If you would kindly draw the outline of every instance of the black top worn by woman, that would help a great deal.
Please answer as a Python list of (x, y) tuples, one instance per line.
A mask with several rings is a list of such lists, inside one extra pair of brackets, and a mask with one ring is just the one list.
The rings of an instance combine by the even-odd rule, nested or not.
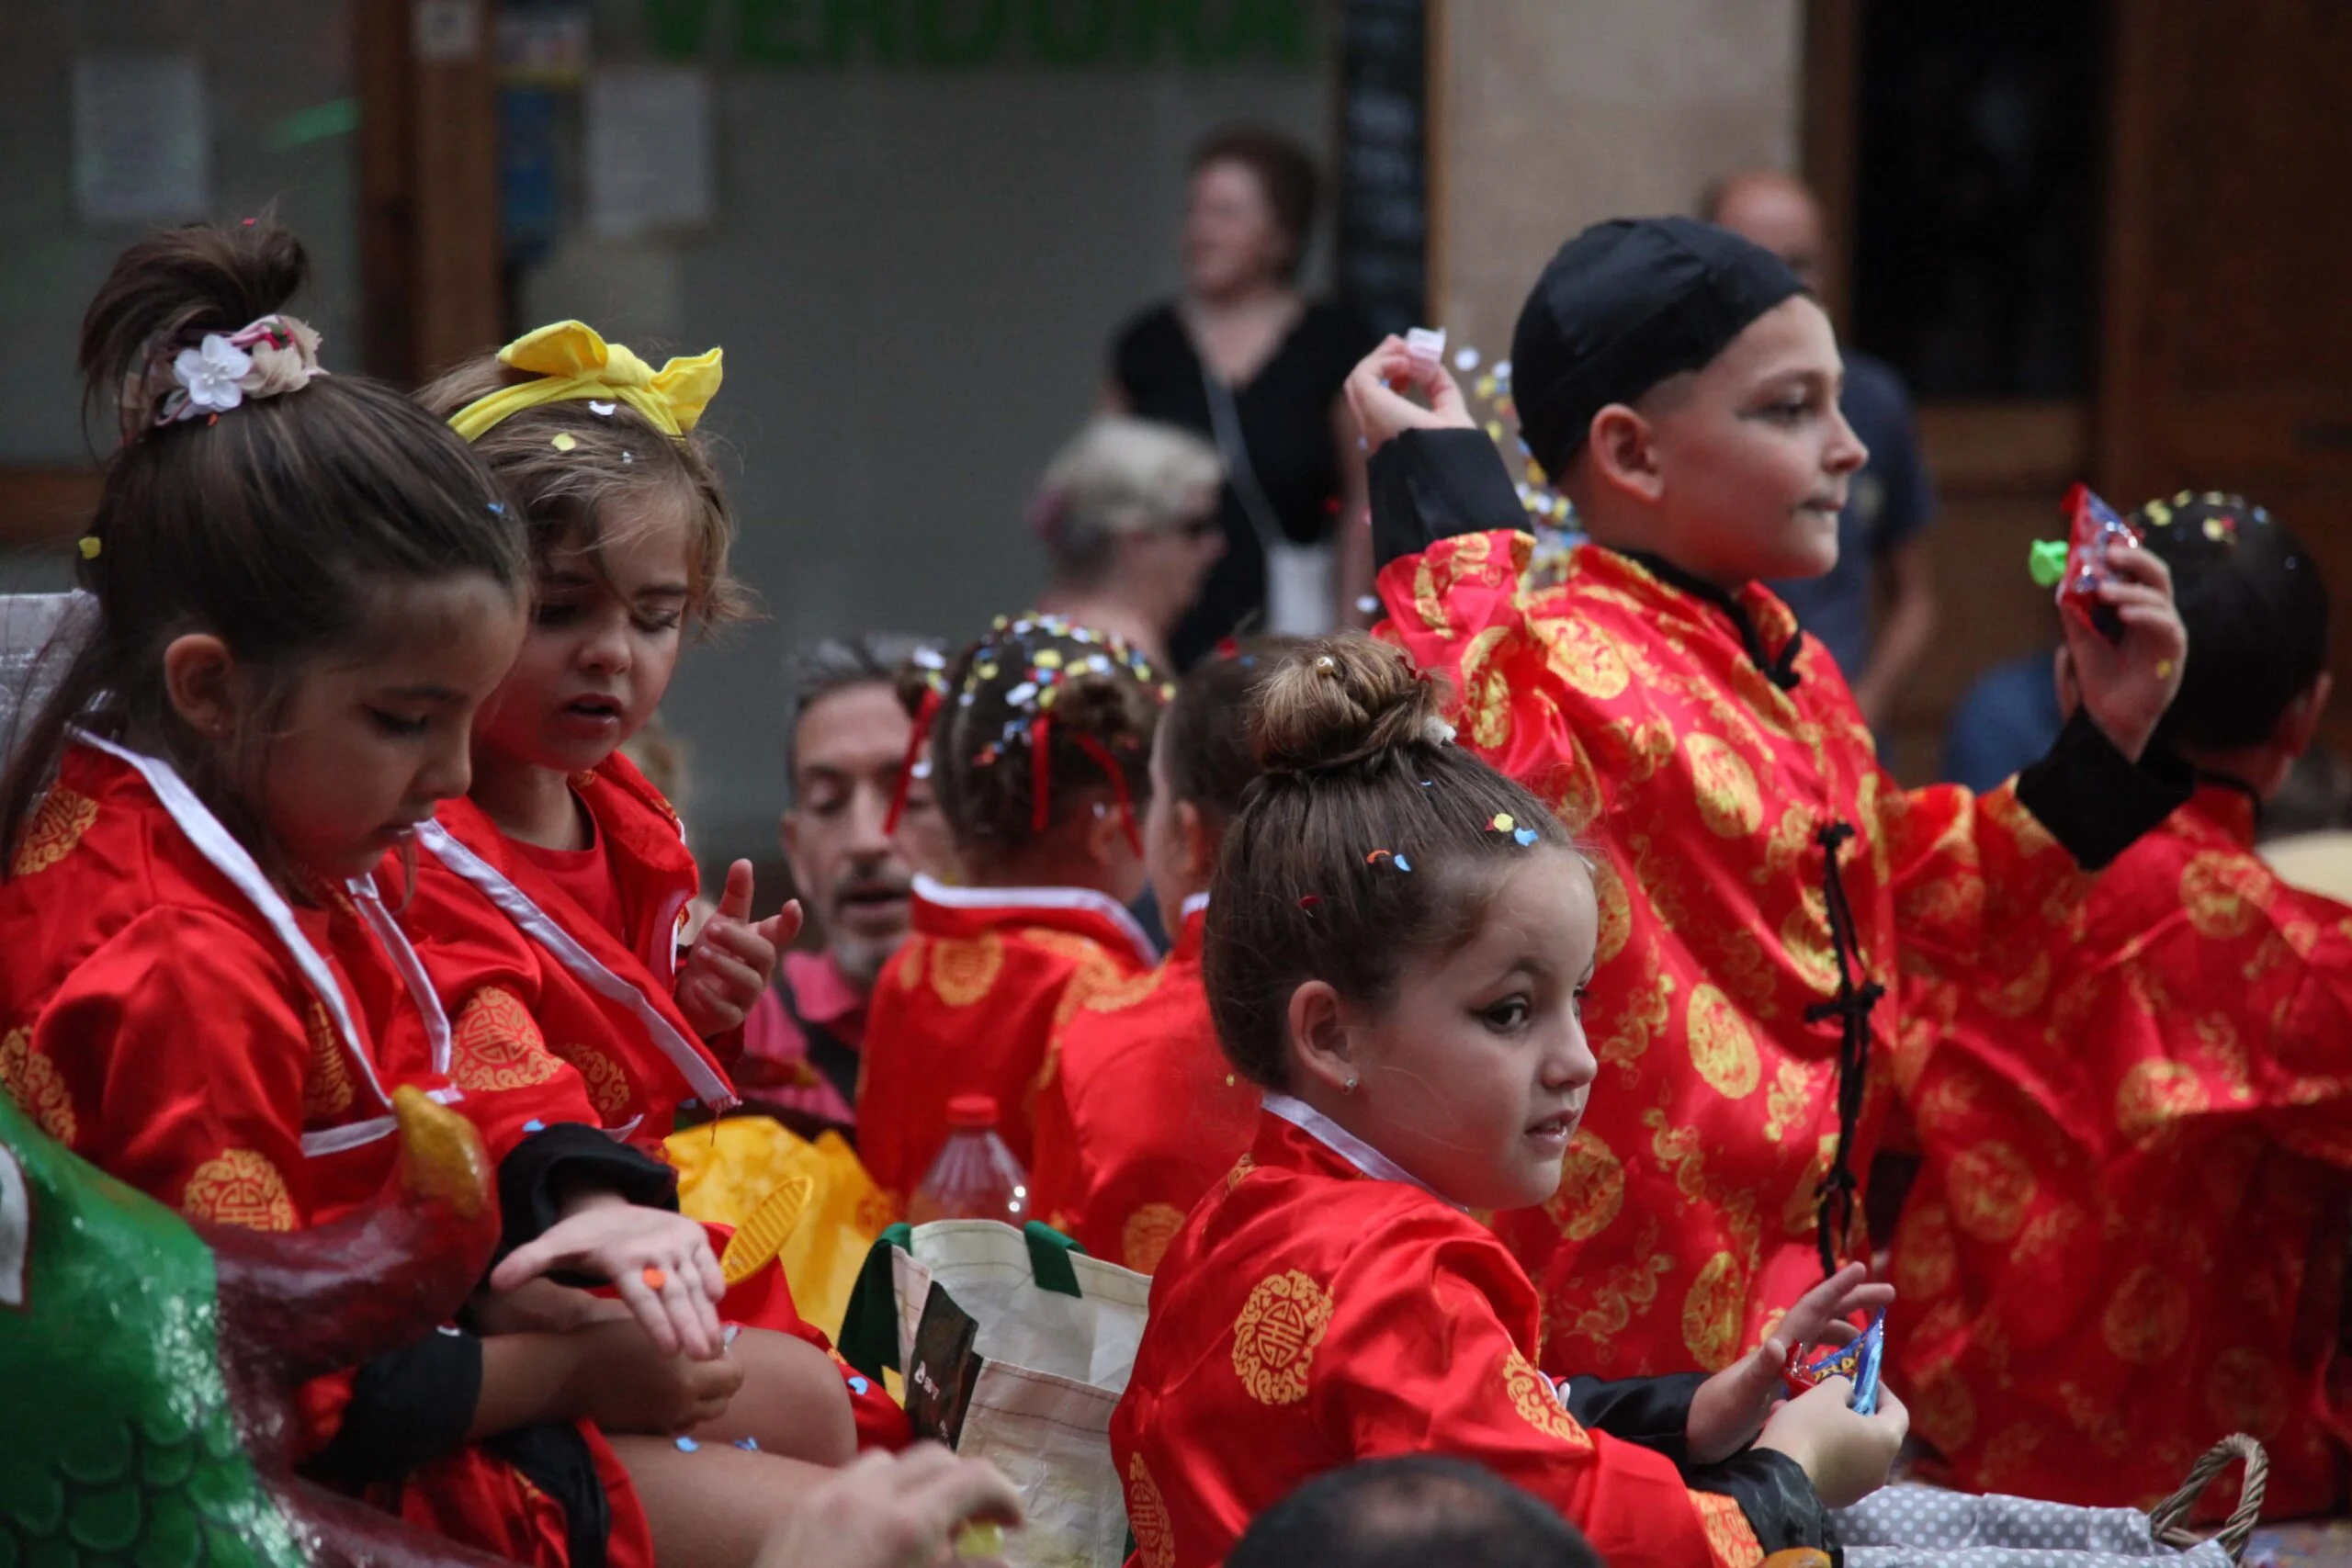
[[(1350, 312), (1331, 303), (1311, 303), (1250, 381), (1231, 389), (1250, 465), (1286, 539), (1303, 545), (1329, 542), (1335, 530), (1341, 484), (1331, 412), (1349, 372), (1376, 340)], [(1111, 372), (1132, 413), (1216, 437), (1202, 360), (1172, 301), (1152, 308), (1130, 322), (1115, 339)], [(1266, 605), (1266, 560), (1259, 536), (1228, 479), (1219, 506), (1227, 549), (1212, 569), (1199, 597), (1171, 637), (1170, 651), (1179, 668), (1187, 667)]]

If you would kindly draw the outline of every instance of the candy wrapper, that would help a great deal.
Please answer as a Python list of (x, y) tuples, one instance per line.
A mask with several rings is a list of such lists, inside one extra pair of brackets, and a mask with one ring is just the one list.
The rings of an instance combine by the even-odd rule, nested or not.
[(2141, 542), (2137, 530), (2085, 485), (2075, 484), (2065, 498), (2064, 510), (2071, 522), (2068, 540), (2035, 543), (2030, 563), (2033, 579), (2041, 586), (2054, 587), (2060, 608), (2086, 620), (2110, 641), (2120, 639), (2123, 627), (2114, 610), (2098, 598), (2099, 589), (2110, 580), (2109, 560), (2111, 551), (2137, 547)]
[(1406, 336), (1406, 344), (1414, 365), (1418, 378), (1426, 380), (1438, 367), (1443, 356), (1447, 337), (1445, 329), (1415, 328), (1409, 329)]
[(1885, 1312), (1883, 1307), (1859, 1337), (1844, 1346), (1829, 1348), (1812, 1360), (1804, 1359), (1815, 1348), (1799, 1345), (1791, 1348), (1782, 1378), (1793, 1395), (1801, 1393), (1830, 1377), (1845, 1377), (1854, 1383), (1850, 1408), (1865, 1416), (1875, 1412), (1883, 1345)]

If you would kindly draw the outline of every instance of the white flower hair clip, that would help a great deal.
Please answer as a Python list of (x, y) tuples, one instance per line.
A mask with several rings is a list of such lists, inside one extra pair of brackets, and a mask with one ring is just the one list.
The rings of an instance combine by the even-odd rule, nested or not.
[(231, 333), (206, 333), (198, 344), (182, 347), (165, 363), (161, 346), (152, 353), (143, 370), (127, 378), (121, 403), (126, 440), (146, 428), (157, 428), (202, 416), (213, 419), (249, 400), (271, 397), (305, 388), (313, 378), (327, 374), (318, 362), (319, 333), (296, 318), (273, 313)]

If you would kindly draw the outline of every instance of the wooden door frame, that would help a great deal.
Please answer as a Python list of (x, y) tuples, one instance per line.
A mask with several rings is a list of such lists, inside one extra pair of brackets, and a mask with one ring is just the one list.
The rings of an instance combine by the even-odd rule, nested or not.
[(1822, 214), (1826, 252), (1821, 270), (1820, 301), (1842, 334), (1850, 330), (1852, 246), (1857, 225), (1858, 181), (1856, 149), (1859, 141), (1861, 0), (1806, 0), (1801, 58), (1799, 146), (1802, 175), (1815, 192)]
[[(1800, 92), (1800, 172), (1816, 195), (1822, 212), (1826, 248), (1820, 299), (1843, 335), (1851, 332), (1853, 245), (1858, 226), (1862, 0), (1805, 0)], [(2092, 474), (2104, 452), (2103, 376), (2083, 400), (1938, 400), (1920, 408), (1923, 444), (1931, 449), (1938, 490), (1951, 493), (1982, 492), (2070, 482)], [(2115, 312), (2111, 303), (2100, 324), (2102, 340), (2111, 336)]]
[[(361, 107), (357, 150), (361, 342), (356, 369), (410, 386), (502, 340), (505, 321), (500, 226), (493, 0), (352, 0), (354, 78)], [(99, 502), (104, 468), (96, 460), (87, 465), (0, 466), (0, 547), (31, 550), (60, 548), (86, 529)], [(417, 42), (428, 20), (439, 25), (437, 58), (420, 59)], [(471, 37), (453, 43), (452, 24), (467, 22)]]
[(361, 107), (358, 156), (364, 358), (368, 372), (404, 385), (418, 383), (502, 341), (507, 318), (503, 274), (493, 0), (353, 0), (356, 73)]

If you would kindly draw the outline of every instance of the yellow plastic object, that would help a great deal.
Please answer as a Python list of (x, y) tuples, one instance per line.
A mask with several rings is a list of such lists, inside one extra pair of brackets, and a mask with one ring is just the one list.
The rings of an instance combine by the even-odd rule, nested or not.
[(953, 1556), (960, 1560), (1001, 1560), (1004, 1551), (1004, 1531), (1001, 1525), (989, 1522), (974, 1522), (966, 1525), (955, 1540)]
[(730, 1284), (749, 1277), (771, 1258), (779, 1259), (801, 1316), (831, 1335), (837, 1332), (872, 1243), (896, 1216), (854, 1152), (839, 1135), (829, 1132), (811, 1144), (767, 1117), (730, 1117), (673, 1134), (664, 1144), (665, 1156), (678, 1172), (682, 1211), (695, 1220), (729, 1224), (738, 1231), (720, 1261)]

